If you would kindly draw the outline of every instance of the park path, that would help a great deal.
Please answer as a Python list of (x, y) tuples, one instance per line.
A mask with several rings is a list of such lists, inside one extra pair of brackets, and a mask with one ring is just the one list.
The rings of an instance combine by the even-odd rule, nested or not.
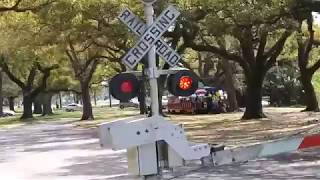
[(31, 125), (24, 126), (17, 128), (5, 130), (0, 130), (0, 179), (7, 180), (94, 180), (98, 180), (114, 178), (117, 179), (126, 174), (126, 168), (127, 170), (125, 155), (124, 151), (115, 152), (110, 149), (101, 149), (97, 137), (96, 130), (90, 129), (83, 129), (75, 128), (69, 123), (56, 122), (54, 123)]
[[(69, 122), (57, 122), (51, 123), (30, 125), (4, 130), (0, 130), (0, 177), (4, 180), (100, 180), (119, 179), (124, 180), (135, 179), (127, 175), (126, 157), (124, 151), (115, 152), (110, 149), (101, 149), (97, 137), (96, 129), (86, 129), (76, 128)], [(180, 176), (174, 179), (186, 180), (199, 179), (225, 180), (250, 179), (320, 179), (320, 150), (316, 149), (300, 153), (287, 154), (257, 161), (241, 164), (211, 168), (204, 168), (191, 172), (184, 176)]]

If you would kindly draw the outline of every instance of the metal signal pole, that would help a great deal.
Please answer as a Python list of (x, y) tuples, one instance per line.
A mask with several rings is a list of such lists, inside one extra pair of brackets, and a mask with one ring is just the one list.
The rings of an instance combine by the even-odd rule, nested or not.
[[(159, 73), (156, 64), (156, 50), (155, 46), (153, 46), (148, 53), (148, 66), (149, 64), (148, 71), (150, 88), (151, 106), (152, 116), (159, 116), (159, 104), (158, 91), (158, 87), (157, 78), (159, 77)], [(154, 22), (154, 9), (152, 3), (145, 2), (144, 5), (144, 11), (146, 19), (147, 28), (151, 26)]]

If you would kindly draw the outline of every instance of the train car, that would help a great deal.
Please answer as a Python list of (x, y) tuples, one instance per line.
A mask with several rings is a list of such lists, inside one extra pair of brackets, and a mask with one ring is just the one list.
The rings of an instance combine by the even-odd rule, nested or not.
[[(202, 113), (221, 113), (223, 110), (223, 104), (222, 99), (226, 99), (226, 95), (223, 90), (220, 90), (216, 88), (209, 87), (205, 87), (205, 88), (198, 89), (194, 94), (188, 97), (179, 97), (173, 96), (169, 97), (168, 102), (167, 108), (169, 113), (189, 113), (193, 114)], [(214, 96), (219, 97), (219, 99), (215, 98), (212, 97)]]

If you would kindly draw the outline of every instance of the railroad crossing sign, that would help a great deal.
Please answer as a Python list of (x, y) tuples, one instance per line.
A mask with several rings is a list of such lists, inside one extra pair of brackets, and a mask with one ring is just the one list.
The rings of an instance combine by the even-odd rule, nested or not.
[(174, 51), (168, 44), (161, 39), (161, 37), (170, 27), (180, 14), (180, 13), (174, 6), (170, 5), (166, 10), (164, 10), (151, 26), (147, 29), (145, 24), (136, 16), (128, 9), (126, 9), (119, 15), (119, 19), (126, 24), (127, 24), (130, 29), (135, 33), (141, 37), (134, 47), (130, 49), (130, 50), (122, 59), (123, 63), (131, 69), (133, 69), (138, 63), (147, 53), (155, 44), (157, 53), (170, 65), (172, 66), (176, 65), (181, 58), (179, 54)]
[[(141, 36), (146, 32), (147, 28), (147, 27), (140, 18), (127, 8), (121, 12), (121, 13), (118, 18), (130, 28), (134, 33), (140, 37)], [(174, 50), (163, 40), (160, 38), (156, 43), (156, 48), (157, 54), (167, 62), (170, 66), (174, 66), (178, 63), (181, 58), (181, 56)]]

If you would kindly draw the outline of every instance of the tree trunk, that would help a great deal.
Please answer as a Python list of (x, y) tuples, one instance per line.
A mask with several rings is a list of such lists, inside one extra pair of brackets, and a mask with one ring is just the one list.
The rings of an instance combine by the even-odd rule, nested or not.
[(14, 106), (14, 101), (15, 97), (8, 97), (9, 107), (9, 108), (11, 111), (15, 111)]
[(202, 56), (200, 52), (198, 52), (198, 72), (200, 77), (203, 78), (204, 77), (203, 74), (203, 61)]
[(81, 94), (83, 106), (83, 112), (81, 120), (93, 120), (94, 118), (93, 114), (91, 101), (90, 94), (89, 83), (87, 82), (80, 82), (81, 86)]
[(43, 101), (43, 109), (42, 116), (51, 115), (53, 114), (52, 107), (51, 108), (52, 102), (52, 98), (53, 94), (51, 93), (46, 93), (42, 96), (44, 96)]
[(96, 91), (97, 90), (93, 89), (93, 93), (94, 105), (97, 106), (97, 102)]
[(73, 93), (73, 95), (74, 103), (75, 103), (79, 104), (78, 97), (79, 96), (75, 93)]
[(0, 117), (4, 116), (3, 115), (3, 98), (2, 83), (3, 83), (2, 80), (2, 74), (3, 76), (2, 71), (0, 71)]
[(247, 84), (246, 95), (246, 109), (244, 115), (241, 119), (257, 119), (264, 118), (266, 117), (263, 112), (262, 105), (262, 89), (264, 77), (264, 70), (261, 68), (255, 68), (251, 73), (246, 75)]
[(317, 99), (316, 94), (314, 90), (314, 88), (312, 84), (312, 74), (308, 73), (306, 69), (305, 71), (301, 71), (301, 82), (303, 86), (303, 88), (305, 92), (305, 103), (306, 107), (305, 111), (310, 111), (319, 112), (319, 108)]
[(33, 105), (34, 105), (34, 109), (33, 113), (36, 114), (42, 114), (43, 110), (42, 108), (43, 98), (43, 94), (39, 94), (34, 100)]
[(232, 71), (231, 67), (230, 62), (226, 60), (222, 60), (222, 64), (225, 75), (225, 82), (227, 94), (228, 94), (229, 110), (231, 112), (237, 111), (239, 109), (236, 95), (235, 80)]
[(24, 95), (27, 93), (24, 93), (23, 100), (23, 113), (21, 117), (22, 120), (25, 120), (33, 118), (32, 110), (32, 106), (33, 100), (31, 96), (29, 95)]
[(59, 108), (62, 109), (62, 96), (60, 91), (59, 94)]

